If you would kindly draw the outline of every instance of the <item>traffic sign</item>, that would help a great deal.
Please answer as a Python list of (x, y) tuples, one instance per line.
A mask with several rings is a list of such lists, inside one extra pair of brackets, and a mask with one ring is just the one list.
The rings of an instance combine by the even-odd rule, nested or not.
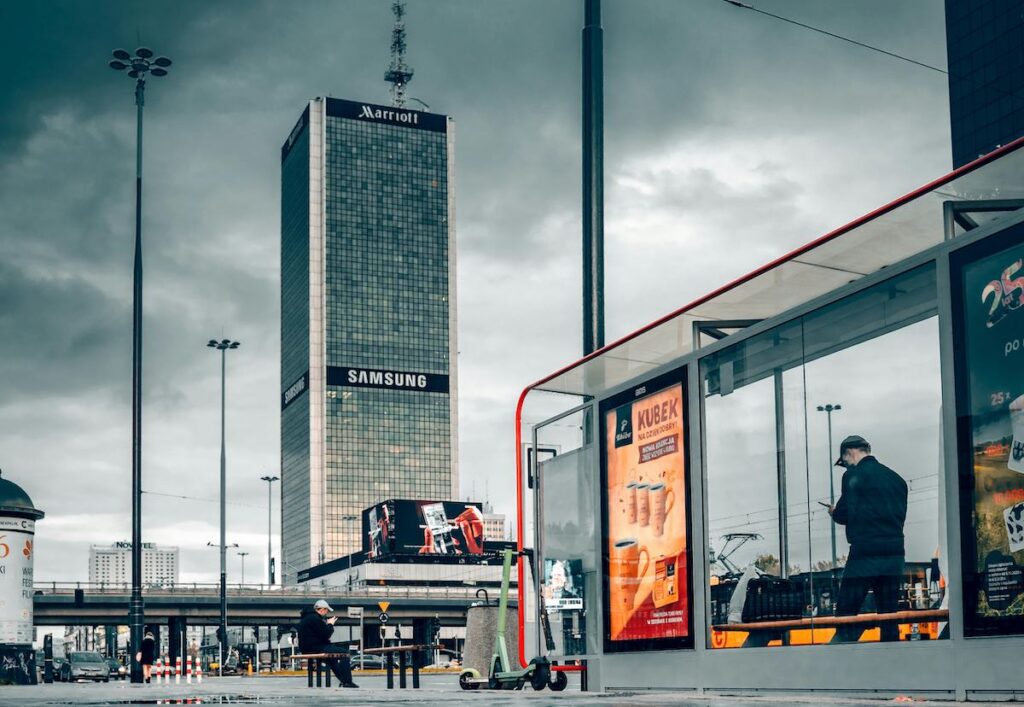
[(361, 618), (363, 614), (363, 608), (360, 606), (348, 606), (347, 609), (347, 614), (349, 618)]
[(382, 601), (378, 602), (378, 604), (379, 609), (382, 613), (387, 612), (388, 609), (390, 605), (390, 602)]
[(389, 620), (389, 617), (387, 613), (383, 612), (379, 614), (378, 619), (381, 624), (387, 624)]

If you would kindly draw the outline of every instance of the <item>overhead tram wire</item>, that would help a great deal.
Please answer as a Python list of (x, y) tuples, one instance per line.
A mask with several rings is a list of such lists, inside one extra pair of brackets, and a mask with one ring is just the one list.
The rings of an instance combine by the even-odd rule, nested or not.
[[(143, 490), (141, 493), (148, 495), (159, 496), (163, 497), (183, 500), (198, 501), (208, 503), (219, 503), (219, 500), (215, 499), (202, 498), (183, 495)], [(227, 505), (232, 505), (250, 508), (263, 508), (260, 506), (238, 502), (226, 501)]]
[(813, 26), (765, 11), (737, 0), (724, 0), (722, 1), (739, 8), (745, 9), (818, 33), (882, 54), (903, 61), (907, 62), (944, 75), (949, 75), (947, 70), (871, 45)]

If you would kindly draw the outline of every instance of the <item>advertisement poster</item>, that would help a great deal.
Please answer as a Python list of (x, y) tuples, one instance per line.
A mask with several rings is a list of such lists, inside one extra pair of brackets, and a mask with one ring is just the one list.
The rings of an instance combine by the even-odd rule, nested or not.
[(33, 640), (33, 560), (34, 520), (4, 517), (0, 522), (0, 644), (31, 644)]
[(685, 424), (683, 385), (678, 383), (648, 395), (649, 385), (635, 390), (625, 402), (612, 401), (615, 407), (604, 411), (604, 425), (606, 548), (605, 562), (607, 595), (606, 644), (608, 650), (641, 650), (683, 643), (691, 637), (688, 574)]
[(966, 431), (971, 459), (960, 472), (968, 474), (973, 490), (964, 514), (964, 559), (968, 630), (972, 624), (983, 633), (998, 633), (1011, 630), (1009, 623), (1020, 623), (1024, 614), (1024, 246), (1019, 245), (977, 257), (961, 266), (961, 345), (960, 378), (966, 382), (966, 395), (961, 388), (960, 415)]
[(396, 499), (383, 502), (363, 511), (363, 549), (369, 559), (392, 554), (417, 555), (480, 555), (488, 552), (484, 540), (484, 525), (480, 503)]
[(584, 609), (583, 586), (583, 568), (581, 559), (571, 559), (567, 560), (544, 558), (544, 581), (543, 585), (544, 599), (544, 608), (549, 613), (566, 610), (580, 610)]

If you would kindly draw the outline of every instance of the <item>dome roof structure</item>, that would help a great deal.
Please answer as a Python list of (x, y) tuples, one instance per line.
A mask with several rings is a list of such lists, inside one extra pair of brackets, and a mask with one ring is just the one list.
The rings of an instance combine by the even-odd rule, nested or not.
[(28, 494), (18, 485), (11, 481), (0, 477), (0, 515), (10, 515), (35, 519), (44, 517), (44, 512), (36, 508)]

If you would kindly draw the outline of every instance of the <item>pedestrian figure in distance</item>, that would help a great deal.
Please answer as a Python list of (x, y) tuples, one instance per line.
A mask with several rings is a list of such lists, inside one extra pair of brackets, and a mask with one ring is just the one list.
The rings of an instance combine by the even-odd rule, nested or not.
[(141, 645), (140, 649), (136, 654), (136, 660), (142, 665), (144, 682), (150, 684), (152, 666), (155, 660), (156, 652), (156, 644), (154, 635), (150, 630), (146, 630)]

